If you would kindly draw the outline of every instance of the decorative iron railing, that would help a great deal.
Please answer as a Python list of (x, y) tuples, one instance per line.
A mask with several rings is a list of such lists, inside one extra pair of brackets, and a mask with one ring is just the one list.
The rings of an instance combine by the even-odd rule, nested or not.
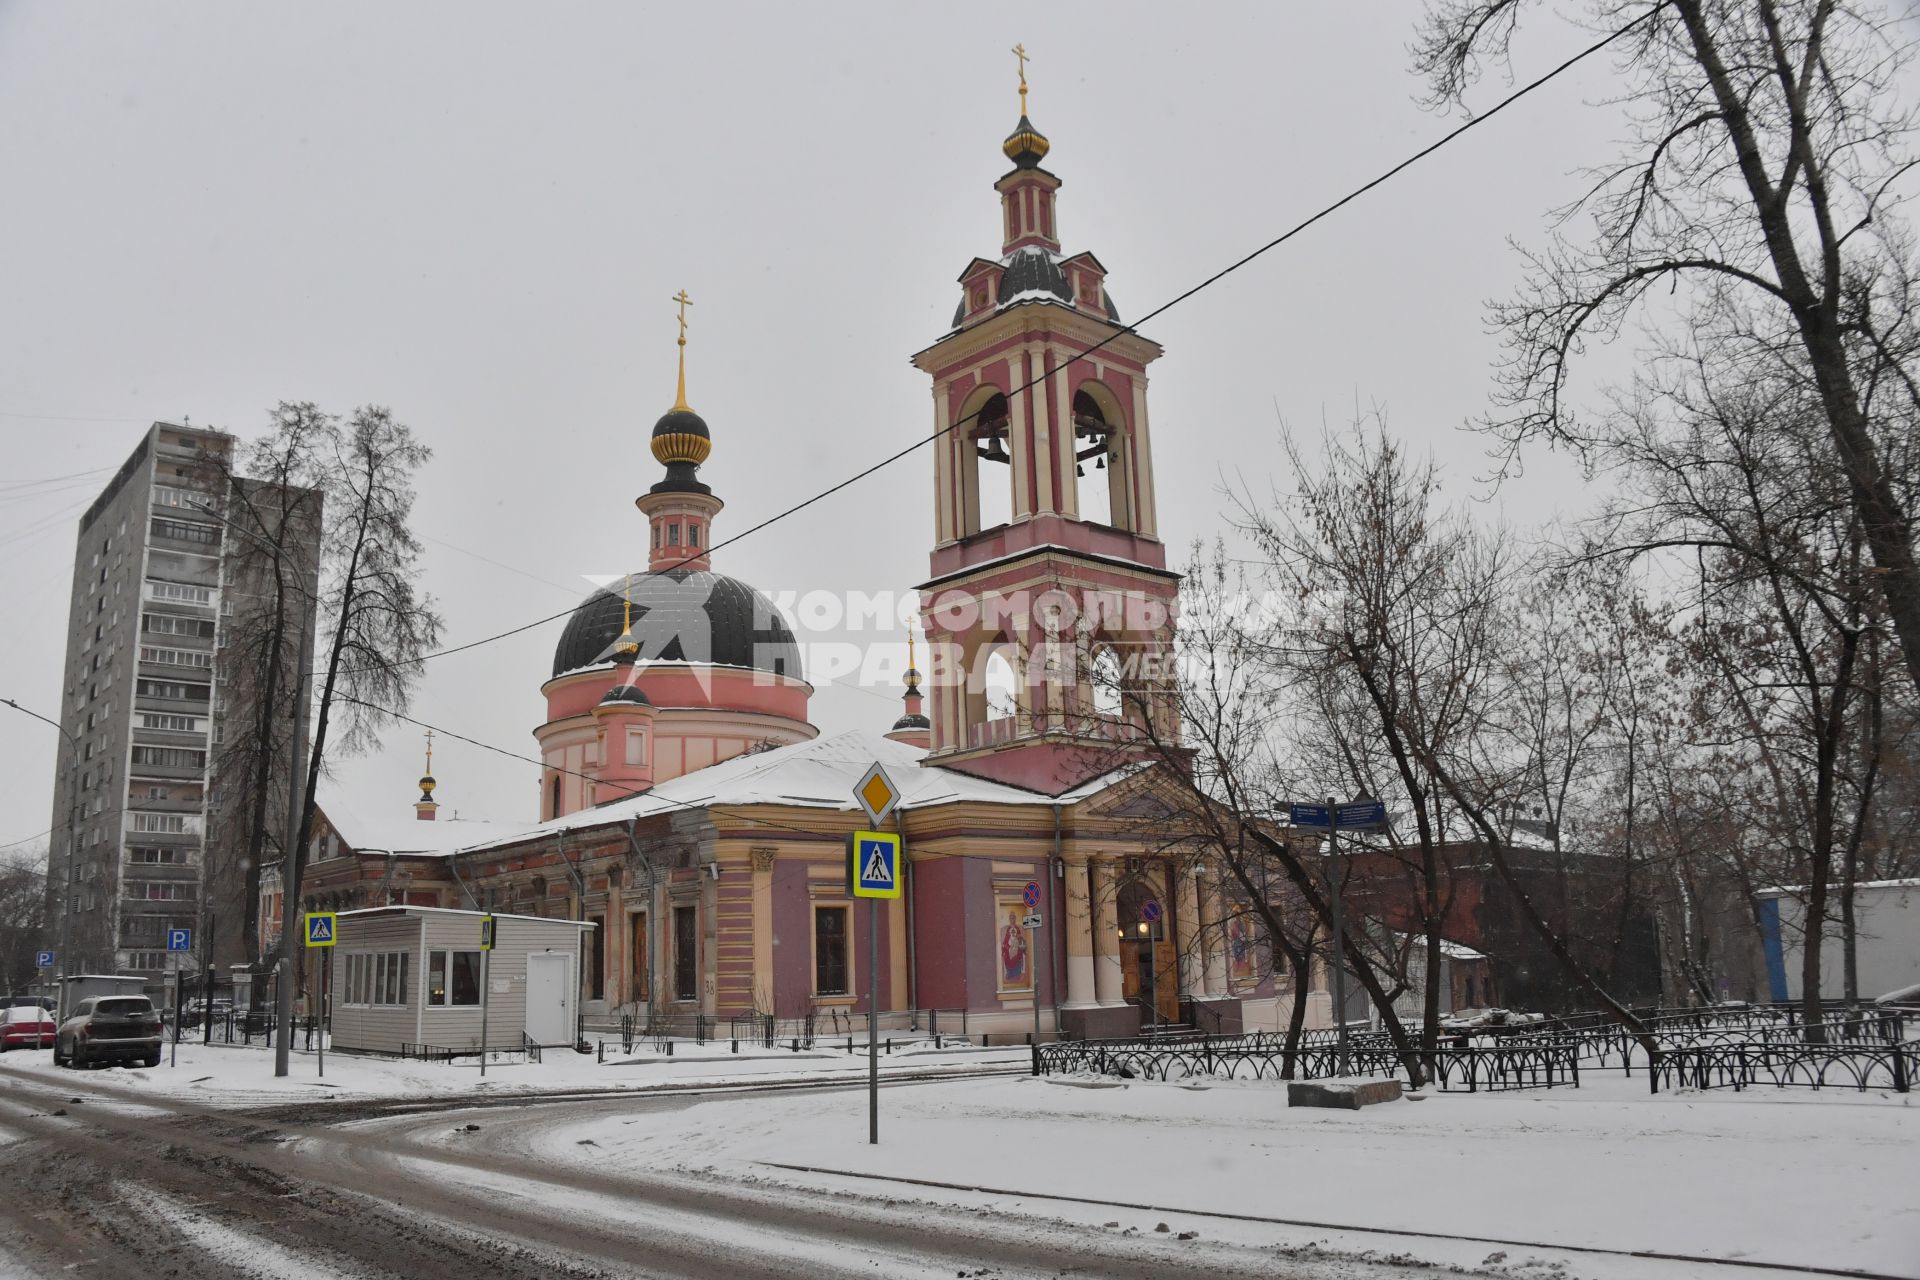
[(1784, 1087), (1873, 1089), (1886, 1087), (1901, 1093), (1909, 1092), (1920, 1073), (1920, 1041), (1903, 1044), (1833, 1044), (1726, 1042), (1663, 1049), (1655, 1056), (1649, 1071), (1650, 1090), (1731, 1088), (1738, 1091), (1757, 1084)]
[[(1246, 1036), (1173, 1040), (1159, 1037), (1118, 1040), (1065, 1041), (1034, 1047), (1033, 1074), (1041, 1075), (1086, 1073), (1162, 1081), (1196, 1078), (1276, 1080), (1329, 1078), (1341, 1074), (1338, 1045), (1319, 1041), (1302, 1044), (1289, 1054), (1282, 1036), (1257, 1031)], [(1579, 1086), (1579, 1046), (1570, 1041), (1558, 1043), (1497, 1044), (1448, 1048), (1414, 1055), (1425, 1064), (1430, 1086), (1448, 1093)], [(1370, 1041), (1347, 1048), (1347, 1074), (1410, 1078), (1404, 1058), (1390, 1047)]]

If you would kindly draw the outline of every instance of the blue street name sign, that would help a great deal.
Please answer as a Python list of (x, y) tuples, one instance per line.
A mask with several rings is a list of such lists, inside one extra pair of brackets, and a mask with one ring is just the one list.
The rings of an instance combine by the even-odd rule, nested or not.
[(1289, 806), (1289, 821), (1294, 826), (1324, 828), (1337, 824), (1339, 830), (1361, 830), (1377, 828), (1385, 824), (1385, 807), (1383, 802), (1367, 801), (1335, 805), (1331, 812), (1326, 804), (1295, 804)]
[(191, 930), (187, 928), (171, 928), (167, 931), (166, 948), (169, 952), (187, 952), (191, 950)]
[(56, 952), (49, 950), (37, 952), (36, 959), (36, 966), (41, 969), (52, 968), (57, 958)]
[(900, 865), (901, 839), (898, 834), (856, 830), (850, 839), (850, 867), (853, 896), (864, 898), (896, 898), (901, 896)]
[(1367, 829), (1381, 827), (1385, 822), (1385, 808), (1382, 802), (1370, 801), (1341, 804), (1336, 809), (1338, 826), (1342, 829)]

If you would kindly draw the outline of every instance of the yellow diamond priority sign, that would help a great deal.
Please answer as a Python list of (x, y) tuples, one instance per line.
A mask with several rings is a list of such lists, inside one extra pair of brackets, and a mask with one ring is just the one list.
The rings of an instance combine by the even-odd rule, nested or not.
[(902, 793), (881, 764), (875, 761), (853, 790), (872, 827), (879, 827), (899, 803)]

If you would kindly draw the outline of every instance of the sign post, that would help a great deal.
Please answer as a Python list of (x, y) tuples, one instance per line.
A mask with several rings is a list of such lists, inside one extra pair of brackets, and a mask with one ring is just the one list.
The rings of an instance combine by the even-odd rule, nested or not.
[(1373, 830), (1385, 825), (1384, 803), (1365, 799), (1339, 805), (1329, 796), (1324, 805), (1293, 805), (1289, 811), (1292, 825), (1327, 828), (1329, 841), (1327, 880), (1328, 879), (1333, 950), (1333, 978), (1337, 1041), (1336, 1071), (1341, 1077), (1349, 1073), (1349, 1048), (1346, 999), (1343, 904), (1344, 877), (1338, 877), (1338, 829)]
[(494, 915), (489, 913), (482, 916), (480, 941), (481, 961), (480, 985), (481, 989), (481, 1012), (480, 1071), (483, 1078), (486, 1073), (488, 1038), (488, 1028), (490, 953), (494, 946), (496, 923)]
[[(1021, 925), (1028, 930), (1038, 932), (1043, 924), (1043, 918), (1039, 913), (1040, 887), (1037, 881), (1030, 881), (1023, 887), (1022, 900), (1027, 910)], [(1038, 979), (1038, 966), (1029, 958), (1030, 982), (1033, 995), (1033, 1014), (1034, 1018), (1033, 1043), (1038, 1046), (1042, 1036), (1040, 991)], [(1042, 941), (1036, 937), (1036, 944)], [(1037, 951), (1037, 946), (1031, 950)]]
[[(878, 1144), (878, 912), (880, 899), (898, 899), (902, 892), (902, 836), (876, 830), (854, 831), (847, 840), (848, 882), (852, 897), (868, 899), (869, 1057), (869, 1144)], [(854, 787), (854, 796), (874, 829), (879, 827), (896, 809), (903, 794), (877, 760)]]
[[(320, 1033), (317, 1043), (319, 1077), (324, 1078), (325, 1015), (331, 952), (337, 938), (337, 913), (309, 913), (306, 917), (306, 948), (322, 948), (318, 1001), (321, 1012)], [(288, 1038), (286, 1044), (291, 1047), (291, 1025), (280, 1028), (280, 1033)], [(291, 1003), (279, 1007), (291, 1009)]]
[[(183, 1000), (183, 974), (178, 961), (173, 961), (175, 977), (172, 1028), (172, 1044), (169, 1063), (170, 1067), (177, 1065), (177, 1047), (181, 1031), (181, 1020), (184, 1015)], [(166, 933), (166, 948), (169, 953), (180, 953), (191, 954), (192, 929), (171, 926)]]

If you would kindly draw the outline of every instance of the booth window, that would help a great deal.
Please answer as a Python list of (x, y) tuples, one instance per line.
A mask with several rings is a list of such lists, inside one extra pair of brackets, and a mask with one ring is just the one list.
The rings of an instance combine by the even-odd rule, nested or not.
[(480, 980), (481, 954), (477, 949), (429, 952), (429, 977), (427, 1002), (429, 1006), (478, 1006), (480, 1002)]

